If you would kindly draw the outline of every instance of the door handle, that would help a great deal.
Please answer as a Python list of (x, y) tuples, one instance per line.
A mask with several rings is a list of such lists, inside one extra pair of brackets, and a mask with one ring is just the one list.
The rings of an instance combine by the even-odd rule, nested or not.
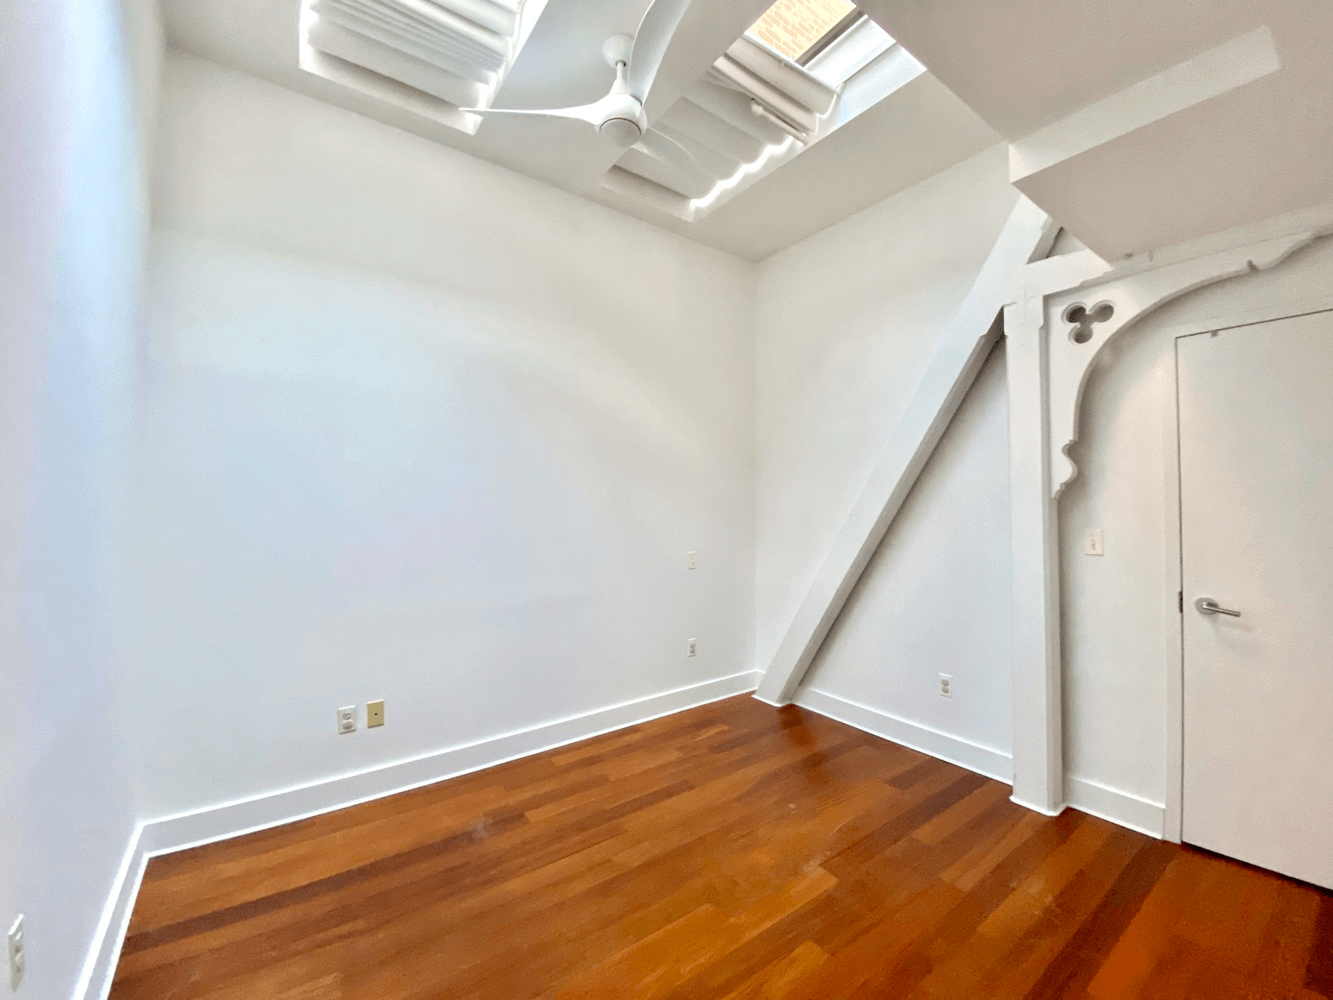
[(1194, 603), (1196, 608), (1200, 613), (1208, 615), (1219, 614), (1237, 618), (1241, 617), (1241, 612), (1225, 608), (1219, 606), (1215, 600), (1209, 597), (1198, 597)]

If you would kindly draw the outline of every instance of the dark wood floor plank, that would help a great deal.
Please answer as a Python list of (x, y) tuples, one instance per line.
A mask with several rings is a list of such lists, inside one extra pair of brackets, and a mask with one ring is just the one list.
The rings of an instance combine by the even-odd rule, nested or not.
[(112, 1000), (560, 1000), (589, 997), (622, 1000), (836, 1000), (842, 998), (1113, 1000), (1333, 997), (1333, 896), (1207, 853), (1161, 843), (1072, 811), (1050, 820), (1013, 805), (1006, 786), (796, 708), (773, 709), (738, 697), (349, 809), (154, 860), (149, 865), (113, 985)]
[(1314, 925), (1314, 933), (1307, 965), (1304, 984), (1306, 988), (1325, 995), (1333, 996), (1333, 898), (1325, 897), (1320, 901)]
[(1045, 964), (1039, 978), (1026, 994), (1027, 1000), (1043, 999), (1081, 995), (1163, 872), (1175, 852), (1171, 846), (1164, 844), (1138, 845), (1137, 851), (1116, 877), (1115, 881), (1096, 906), (1087, 913), (1082, 924), (1066, 942), (1054, 959)]

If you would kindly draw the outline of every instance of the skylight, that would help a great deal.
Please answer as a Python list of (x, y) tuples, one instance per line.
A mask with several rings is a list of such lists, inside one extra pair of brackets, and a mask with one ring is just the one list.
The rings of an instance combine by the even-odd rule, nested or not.
[(482, 119), (464, 108), (487, 108), (532, 32), (548, 0), (300, 0), (298, 64), (302, 70), (470, 134), (475, 134)]
[(849, 0), (770, 0), (771, 6), (650, 129), (645, 141), (631, 148), (602, 178), (602, 186), (691, 222), (699, 220), (925, 72), (925, 68)]
[(858, 10), (849, 0), (778, 0), (745, 32), (748, 36), (763, 43), (792, 61), (802, 64), (812, 57), (860, 17)]

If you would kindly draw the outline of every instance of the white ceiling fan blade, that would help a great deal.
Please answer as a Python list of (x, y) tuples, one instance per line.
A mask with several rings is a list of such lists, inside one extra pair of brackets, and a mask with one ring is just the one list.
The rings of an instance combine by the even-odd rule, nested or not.
[(679, 24), (692, 0), (653, 0), (643, 17), (635, 36), (627, 69), (627, 80), (629, 92), (642, 103), (646, 101), (666, 52)]
[(636, 146), (649, 155), (669, 163), (690, 173), (701, 172), (701, 166), (690, 151), (680, 143), (658, 131), (648, 130)]
[(595, 103), (577, 107), (553, 109), (511, 109), (489, 108), (464, 108), (463, 111), (485, 117), (518, 116), (545, 118), (559, 118), (579, 120), (587, 123), (596, 128), (602, 123), (601, 101)]

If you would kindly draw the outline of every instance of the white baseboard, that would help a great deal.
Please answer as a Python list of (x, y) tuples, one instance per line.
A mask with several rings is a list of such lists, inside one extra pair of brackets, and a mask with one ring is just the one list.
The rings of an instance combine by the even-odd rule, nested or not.
[[(523, 730), (346, 775), (138, 824), (132, 835), (104, 910), (74, 997), (78, 1000), (106, 1000), (134, 904), (149, 858), (291, 822), (412, 789), (754, 690), (763, 672), (750, 671), (627, 702)], [(794, 704), (835, 720), (1006, 783), (1012, 781), (1012, 762), (1009, 755), (819, 690), (800, 690)], [(1164, 806), (1083, 778), (1066, 778), (1067, 804), (1098, 817), (1160, 839), (1165, 817)]]
[(1027, 809), (1052, 818), (1061, 815), (1067, 807), (1066, 803), (1061, 803), (1052, 808), (1043, 804), (1026, 801), (1015, 795), (1011, 795), (1010, 801)]
[(819, 690), (806, 688), (797, 692), (794, 704), (880, 737), (1006, 783), (1012, 784), (1012, 758), (1001, 752), (836, 696)]
[(150, 857), (266, 829), (426, 785), (754, 690), (757, 685), (758, 672), (747, 671), (525, 729), (347, 774), (146, 822), (143, 833), (144, 852)]
[(361, 771), (199, 810), (140, 823), (135, 830), (107, 902), (74, 997), (78, 1000), (104, 1000), (108, 995), (134, 903), (149, 858), (269, 828), (415, 788), (755, 690), (762, 673), (747, 671), (472, 743)]
[[(794, 700), (797, 705), (870, 733), (1006, 783), (1012, 783), (1012, 759), (1006, 754), (816, 689), (801, 689)], [(1087, 779), (1066, 777), (1064, 805), (1159, 839), (1164, 836), (1165, 806)], [(1057, 815), (1064, 807), (1052, 813), (1023, 802), (1017, 804), (1049, 815)]]
[(78, 982), (72, 995), (75, 1000), (104, 1000), (108, 996), (132, 911), (147, 861), (143, 846), (143, 823), (138, 823), (134, 828), (101, 916)]
[(1065, 776), (1065, 798), (1068, 806), (1158, 839), (1164, 839), (1165, 806), (1087, 779)]

